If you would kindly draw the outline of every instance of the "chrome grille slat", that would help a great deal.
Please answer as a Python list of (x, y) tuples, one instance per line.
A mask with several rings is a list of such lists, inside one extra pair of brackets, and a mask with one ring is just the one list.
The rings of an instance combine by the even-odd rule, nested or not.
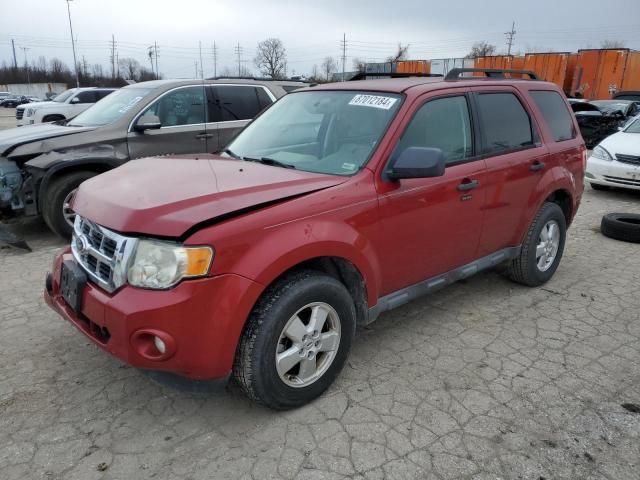
[(620, 162), (636, 165), (640, 165), (640, 156), (621, 154), (616, 154), (616, 159)]

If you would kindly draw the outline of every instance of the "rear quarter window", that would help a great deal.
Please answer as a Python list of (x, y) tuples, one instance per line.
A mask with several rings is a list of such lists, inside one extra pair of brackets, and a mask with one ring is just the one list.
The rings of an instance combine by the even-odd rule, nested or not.
[(534, 102), (541, 113), (552, 135), (554, 141), (558, 142), (572, 139), (576, 137), (576, 133), (572, 119), (567, 107), (561, 95), (554, 91), (531, 91), (530, 94)]

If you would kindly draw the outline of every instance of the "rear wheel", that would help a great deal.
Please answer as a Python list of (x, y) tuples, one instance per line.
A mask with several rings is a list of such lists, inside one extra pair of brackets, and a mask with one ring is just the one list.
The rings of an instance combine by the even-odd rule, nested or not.
[(547, 282), (554, 274), (562, 257), (566, 236), (566, 220), (562, 210), (556, 203), (545, 203), (538, 212), (528, 231), (521, 248), (519, 256), (513, 260), (509, 266), (508, 275), (514, 281), (529, 286), (538, 286)]
[(45, 196), (41, 201), (41, 210), (45, 221), (51, 230), (58, 235), (64, 238), (69, 238), (73, 230), (73, 223), (75, 219), (75, 214), (70, 206), (72, 200), (80, 184), (84, 181), (96, 175), (96, 172), (81, 171), (61, 176), (52, 180)]
[(303, 271), (283, 278), (268, 289), (257, 304), (249, 318), (239, 345), (234, 366), (234, 375), (243, 389), (250, 398), (268, 407), (279, 410), (294, 408), (305, 404), (322, 394), (332, 383), (342, 368), (348, 355), (355, 330), (356, 318), (353, 300), (344, 285), (332, 277), (314, 271)]

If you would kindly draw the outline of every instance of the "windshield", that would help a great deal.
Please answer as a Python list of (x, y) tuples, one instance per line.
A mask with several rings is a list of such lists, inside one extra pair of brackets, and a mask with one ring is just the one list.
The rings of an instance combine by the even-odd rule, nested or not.
[(607, 114), (613, 113), (617, 111), (624, 113), (626, 112), (631, 102), (625, 101), (618, 102), (614, 101), (592, 101), (590, 103), (598, 107), (602, 111)]
[(635, 118), (624, 130), (625, 133), (640, 133), (640, 116)]
[(61, 93), (54, 98), (53, 101), (61, 103), (63, 103), (70, 97), (75, 93), (75, 89), (70, 89)]
[(123, 88), (112, 93), (102, 99), (74, 118), (68, 125), (71, 126), (101, 126), (109, 124), (119, 119), (128, 112), (150, 92), (151, 88)]
[(396, 94), (352, 91), (308, 91), (289, 94), (276, 103), (246, 128), (228, 147), (227, 154), (245, 159), (272, 160), (306, 171), (339, 175), (353, 175), (367, 162), (401, 103), (401, 96)]

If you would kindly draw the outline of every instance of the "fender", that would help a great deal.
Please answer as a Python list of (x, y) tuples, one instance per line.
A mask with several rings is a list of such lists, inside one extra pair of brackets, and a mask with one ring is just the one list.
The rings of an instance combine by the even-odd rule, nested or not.
[(575, 199), (569, 192), (576, 191), (575, 180), (567, 169), (557, 166), (549, 170), (545, 171), (542, 177), (538, 183), (535, 190), (532, 191), (527, 204), (528, 206), (526, 212), (522, 217), (517, 231), (518, 235), (517, 244), (521, 244), (525, 237), (529, 227), (535, 216), (547, 198), (555, 192), (559, 190), (563, 190), (571, 200), (571, 215), (567, 222), (567, 227), (575, 213)]

